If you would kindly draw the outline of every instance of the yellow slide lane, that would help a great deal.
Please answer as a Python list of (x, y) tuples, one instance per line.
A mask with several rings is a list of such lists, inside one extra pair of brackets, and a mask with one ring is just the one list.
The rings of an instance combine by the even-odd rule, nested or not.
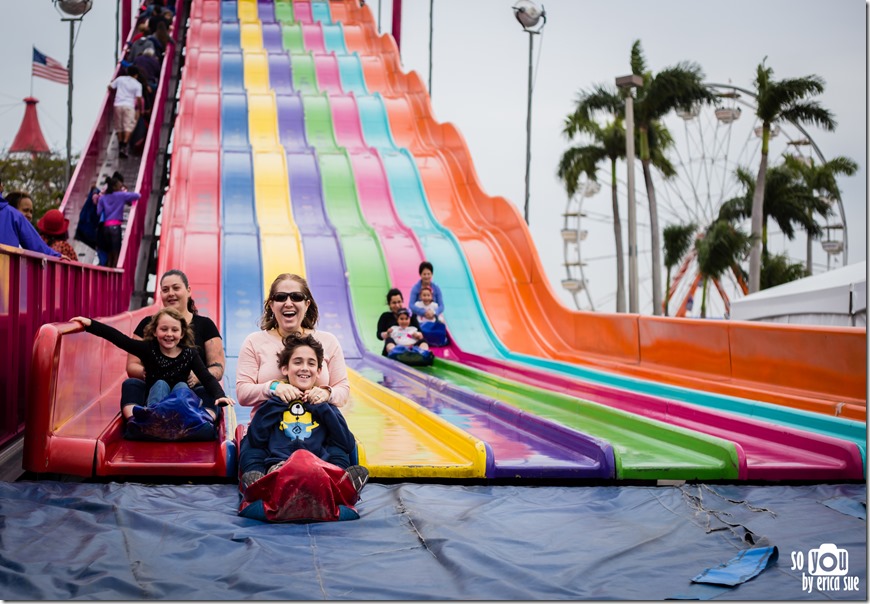
[(481, 478), (485, 476), (486, 456), (484, 443), (406, 398), (363, 377), (353, 370), (348, 370), (351, 387), (351, 401), (341, 410), (358, 441), (360, 462), (367, 467), (374, 477), (422, 477)]

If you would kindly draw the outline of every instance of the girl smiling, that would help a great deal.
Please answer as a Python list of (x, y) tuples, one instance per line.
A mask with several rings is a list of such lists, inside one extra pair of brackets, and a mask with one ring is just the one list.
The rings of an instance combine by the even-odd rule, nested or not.
[(192, 331), (184, 317), (174, 308), (163, 308), (153, 316), (145, 330), (143, 340), (137, 340), (129, 337), (112, 327), (89, 318), (78, 316), (71, 320), (83, 325), (86, 331), (103, 338), (120, 348), (142, 359), (146, 374), (146, 384), (149, 390), (146, 406), (157, 402), (169, 394), (170, 388), (187, 387), (187, 377), (192, 370), (215, 401), (210, 405), (204, 401), (203, 406), (213, 420), (217, 417), (216, 405), (224, 406), (235, 404), (225, 394), (220, 384), (206, 369), (195, 347)]

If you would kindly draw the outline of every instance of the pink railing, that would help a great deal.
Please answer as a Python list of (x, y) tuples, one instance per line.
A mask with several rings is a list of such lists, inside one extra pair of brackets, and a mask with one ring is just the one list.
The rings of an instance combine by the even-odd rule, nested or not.
[[(112, 133), (112, 105), (108, 91), (103, 100), (100, 113), (87, 146), (77, 166), (60, 208), (70, 220), (70, 231), (74, 232), (82, 206), (103, 162)], [(144, 146), (139, 172), (133, 189), (141, 194), (141, 200), (148, 200), (151, 196), (162, 125), (170, 87), (171, 72), (177, 50), (177, 44), (186, 19), (184, 12), (184, 3), (179, 3), (171, 34), (174, 44), (169, 44), (165, 52), (157, 91)], [(144, 233), (144, 224), (147, 206), (141, 203), (132, 209), (128, 217), (119, 258), (118, 268), (125, 269), (120, 288), (115, 294), (129, 301), (134, 289), (135, 270), (139, 255), (139, 249)], [(119, 74), (116, 68), (113, 78)]]
[(119, 290), (123, 274), (120, 270), (91, 266), (56, 260), (40, 254), (0, 245), (0, 343), (4, 360), (0, 365), (0, 396), (2, 400), (2, 414), (0, 418), (0, 448), (23, 432), (28, 396), (34, 338), (40, 326), (46, 323), (65, 321), (75, 315), (102, 316), (114, 315), (126, 309), (128, 302), (109, 293)]
[[(143, 150), (143, 157), (135, 190), (141, 194), (141, 199), (149, 199), (151, 195), (162, 126), (164, 118), (170, 86), (171, 72), (177, 46), (171, 43), (166, 50), (162, 65), (160, 79), (156, 93), (150, 121)], [(136, 205), (130, 212), (120, 254), (119, 267), (129, 269), (124, 271), (125, 275), (123, 282), (121, 295), (129, 299), (133, 292), (136, 267), (139, 256), (139, 249), (144, 233), (145, 206)], [(177, 40), (178, 33), (183, 27), (177, 24), (185, 19), (181, 6), (174, 22), (173, 33), (173, 40)]]
[[(170, 87), (170, 78), (179, 40), (187, 19), (185, 12), (186, 2), (178, 2), (176, 18), (170, 35), (173, 41), (166, 50), (159, 83), (135, 188), (142, 196), (142, 202), (130, 212), (117, 269), (57, 261), (42, 255), (0, 245), (0, 345), (4, 350), (0, 364), (0, 449), (23, 433), (31, 379), (30, 374), (35, 337), (42, 324), (66, 321), (73, 316), (107, 317), (129, 310), (147, 207), (151, 196), (161, 131)], [(112, 102), (108, 92), (103, 99), (97, 120), (73, 174), (60, 208), (70, 220), (70, 232), (74, 232), (81, 208), (91, 187), (97, 180), (112, 134)], [(101, 359), (91, 359), (97, 366)]]

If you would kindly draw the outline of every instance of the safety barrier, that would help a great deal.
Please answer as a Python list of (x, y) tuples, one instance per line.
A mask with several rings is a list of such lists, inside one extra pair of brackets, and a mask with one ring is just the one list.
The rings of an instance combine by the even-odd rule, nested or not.
[(34, 337), (42, 324), (67, 320), (75, 315), (102, 316), (113, 315), (126, 309), (127, 301), (109, 293), (119, 290), (123, 274), (120, 270), (61, 261), (43, 255), (0, 244), (0, 345), (4, 352), (4, 361), (0, 365), (0, 449), (23, 432), (29, 391), (28, 385), (31, 368)]
[[(98, 317), (110, 316), (128, 310), (133, 289), (147, 206), (150, 201), (157, 163), (167, 98), (174, 93), (171, 87), (175, 57), (184, 28), (188, 2), (178, 2), (176, 17), (170, 35), (173, 41), (166, 49), (136, 184), (132, 189), (141, 193), (142, 202), (132, 209), (129, 215), (117, 269), (59, 261), (35, 253), (0, 245), (0, 346), (4, 346), (6, 361), (0, 364), (0, 449), (23, 433), (29, 392), (30, 374), (35, 337), (42, 324), (69, 320), (74, 315)], [(108, 92), (103, 98), (97, 119), (65, 193), (60, 209), (70, 221), (70, 232), (74, 234), (81, 208), (105, 160), (112, 133), (112, 100)]]

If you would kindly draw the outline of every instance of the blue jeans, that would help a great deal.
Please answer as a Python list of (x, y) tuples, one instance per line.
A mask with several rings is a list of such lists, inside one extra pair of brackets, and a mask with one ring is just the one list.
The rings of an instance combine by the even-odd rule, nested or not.
[(172, 387), (170, 391), (170, 385), (164, 380), (158, 380), (151, 388), (148, 395), (145, 406), (151, 406), (165, 399), (171, 392), (175, 392), (183, 388), (189, 388), (186, 382), (179, 382)]
[[(124, 395), (137, 399), (133, 404), (140, 405), (144, 403), (146, 407), (154, 407), (173, 393), (179, 392), (184, 389), (191, 390), (186, 382), (178, 382), (171, 389), (167, 381), (161, 380), (156, 381), (148, 392), (147, 401), (142, 401), (146, 388), (145, 382), (131, 377), (122, 384), (122, 410), (124, 403)], [(146, 434), (141, 425), (136, 423), (135, 414), (132, 421), (126, 423), (124, 438), (135, 440), (172, 440), (205, 441), (214, 440), (217, 436), (217, 426), (214, 420), (204, 422), (196, 428), (181, 435), (177, 434), (170, 438), (164, 434), (157, 438), (152, 434)], [(139, 418), (147, 423), (147, 418)], [(131, 404), (128, 400), (126, 404)]]
[[(148, 389), (145, 381), (137, 378), (127, 378), (122, 385), (121, 398), (120, 405), (121, 409), (129, 405), (136, 405), (145, 406), (148, 395)], [(204, 407), (212, 409), (216, 417), (220, 417), (221, 409), (215, 405), (214, 400), (200, 383), (193, 388), (194, 393), (202, 400)]]

